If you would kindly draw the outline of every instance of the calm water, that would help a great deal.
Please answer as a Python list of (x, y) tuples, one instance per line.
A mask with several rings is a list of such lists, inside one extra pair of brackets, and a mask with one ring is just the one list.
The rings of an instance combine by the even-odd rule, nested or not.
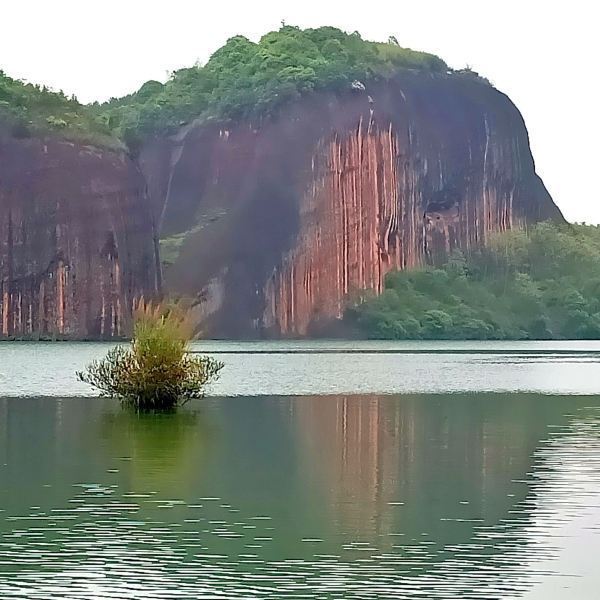
[[(195, 351), (212, 353), (227, 364), (220, 381), (211, 388), (210, 394), (221, 396), (346, 394), (441, 393), (475, 391), (537, 392), (552, 394), (600, 394), (600, 342), (321, 342), (205, 342), (195, 345)], [(91, 395), (90, 387), (76, 381), (75, 371), (105, 354), (111, 344), (83, 343), (14, 343), (0, 343), (0, 397), (33, 396), (74, 396)]]
[[(493, 599), (524, 598), (533, 600), (596, 599), (600, 588), (600, 381), (598, 344), (451, 345), (365, 344), (360, 354), (352, 344), (212, 344), (207, 346), (222, 357), (230, 371), (246, 366), (251, 372), (225, 378), (212, 392), (221, 396), (193, 403), (172, 415), (135, 415), (107, 399), (72, 397), (81, 392), (68, 373), (107, 349), (93, 344), (0, 344), (0, 598), (46, 599), (287, 598)], [(272, 394), (347, 390), (353, 387), (370, 393), (294, 396)], [(546, 395), (518, 390), (544, 390)]]

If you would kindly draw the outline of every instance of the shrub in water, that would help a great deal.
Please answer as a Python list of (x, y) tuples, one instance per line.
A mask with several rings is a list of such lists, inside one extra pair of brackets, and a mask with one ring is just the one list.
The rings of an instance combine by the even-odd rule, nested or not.
[(224, 364), (207, 357), (192, 356), (189, 352), (189, 343), (193, 334), (185, 315), (175, 307), (167, 308), (159, 305), (145, 304), (142, 299), (134, 312), (134, 334), (130, 346), (118, 346), (109, 351), (106, 357), (89, 365), (85, 371), (76, 373), (79, 379), (99, 389), (103, 395), (117, 398), (140, 409), (162, 409), (171, 408), (190, 399), (203, 397), (206, 384), (217, 377)]

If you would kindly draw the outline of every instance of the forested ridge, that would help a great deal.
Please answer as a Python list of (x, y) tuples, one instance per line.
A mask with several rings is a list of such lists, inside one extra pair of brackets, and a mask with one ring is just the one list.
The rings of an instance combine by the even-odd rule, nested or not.
[(400, 69), (412, 69), (429, 72), (446, 73), (449, 69), (444, 61), (433, 55), (400, 47), (394, 37), (385, 43), (365, 41), (357, 32), (349, 34), (332, 27), (302, 30), (296, 27), (284, 26), (279, 30), (268, 33), (255, 43), (242, 36), (234, 37), (212, 55), (207, 63), (176, 71), (164, 85), (155, 81), (148, 82), (136, 93), (100, 106), (100, 112), (108, 121), (109, 126), (125, 138), (169, 132), (197, 117), (208, 119), (259, 119), (274, 114), (279, 107), (308, 93), (323, 89), (340, 91), (373, 79), (390, 77)]
[(148, 81), (135, 93), (103, 103), (83, 105), (77, 99), (41, 86), (14, 79), (0, 71), (0, 115), (10, 122), (14, 134), (24, 136), (40, 130), (58, 132), (66, 137), (88, 137), (90, 141), (106, 144), (109, 137), (124, 141), (133, 150), (145, 137), (170, 133), (194, 119), (212, 120), (260, 119), (274, 115), (280, 106), (317, 90), (343, 91), (375, 79), (388, 78), (403, 68), (441, 74), (450, 72), (445, 62), (434, 55), (402, 48), (393, 36), (385, 43), (366, 41), (356, 32), (349, 34), (332, 27), (305, 29), (284, 25), (279, 30), (265, 34), (257, 44), (242, 36), (233, 37), (212, 55), (205, 65), (196, 65), (173, 72), (167, 82)]
[(496, 235), (485, 248), (480, 248), (465, 254), (458, 250), (452, 251), (445, 265), (390, 273), (385, 280), (385, 290), (378, 298), (363, 293), (347, 311), (344, 319), (366, 337), (386, 339), (600, 339), (600, 226), (539, 223), (526, 232), (514, 231)]
[(25, 82), (11, 77), (0, 70), (0, 125), (16, 138), (24, 138), (39, 134), (54, 133), (67, 138), (84, 140), (110, 146), (119, 145), (119, 141), (103, 120), (98, 118), (91, 106), (80, 103), (74, 95), (70, 97), (61, 92), (54, 91), (45, 86)]

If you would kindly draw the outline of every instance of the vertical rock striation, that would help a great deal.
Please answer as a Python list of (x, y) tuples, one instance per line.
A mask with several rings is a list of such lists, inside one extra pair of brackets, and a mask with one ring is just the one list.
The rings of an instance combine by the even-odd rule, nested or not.
[(478, 244), (485, 244), (491, 234), (525, 226), (525, 207), (512, 205), (519, 186), (517, 157), (511, 154), (513, 140), (490, 130), (485, 115), (483, 125), (485, 136), (476, 152), (471, 146), (461, 173), (457, 172), (442, 153), (429, 157), (421, 152), (414, 124), (409, 122), (398, 128), (387, 118), (381, 127), (371, 113), (367, 124), (360, 117), (357, 129), (343, 133), (336, 133), (318, 144), (312, 160), (312, 180), (300, 203), (300, 230), (292, 249), (285, 256), (266, 286), (265, 324), (286, 334), (306, 335), (310, 325), (320, 318), (341, 317), (347, 299), (368, 288), (379, 294), (383, 289), (385, 275), (391, 270), (439, 262), (455, 248), (468, 249)]
[[(467, 81), (458, 89), (451, 83), (426, 93), (431, 81), (424, 81), (425, 90), (418, 90), (399, 81), (384, 91), (381, 111), (371, 96), (368, 120), (361, 116), (357, 127), (349, 131), (336, 132), (318, 144), (313, 155), (311, 185), (301, 196), (299, 234), (266, 286), (265, 326), (287, 335), (306, 335), (314, 324), (341, 317), (347, 300), (364, 289), (382, 292), (385, 275), (391, 270), (441, 262), (455, 247), (465, 250), (487, 242), (491, 234), (525, 226), (528, 221), (561, 217), (534, 170), (526, 130), (518, 112), (506, 98), (485, 84)], [(479, 94), (489, 95), (488, 104)]]
[(157, 251), (151, 211), (147, 203), (143, 178), (132, 162), (122, 153), (55, 139), (28, 138), (16, 139), (0, 132), (0, 337), (17, 338), (117, 338), (128, 333), (132, 303), (137, 296), (154, 294), (159, 286)]
[[(171, 140), (146, 147), (139, 163), (149, 179), (153, 205), (157, 207), (162, 237), (177, 236), (179, 252), (166, 271), (166, 288), (177, 294), (190, 295), (210, 310), (199, 311), (203, 327), (212, 335), (228, 337), (273, 335), (302, 336), (321, 332), (342, 315), (346, 301), (367, 288), (380, 293), (389, 270), (439, 263), (455, 247), (465, 250), (488, 241), (491, 234), (546, 219), (563, 219), (535, 171), (523, 118), (509, 99), (483, 80), (462, 74), (436, 75), (404, 72), (390, 81), (366, 85), (366, 90), (315, 94), (287, 107), (275, 118), (259, 124), (192, 125)], [(155, 176), (167, 162), (170, 166), (161, 179)]]
[[(518, 398), (505, 397), (501, 406), (494, 407), (494, 422), (482, 417), (481, 406), (475, 397), (457, 394), (452, 405), (428, 395), (404, 396), (402, 402), (383, 396), (330, 396), (325, 403), (320, 397), (308, 398), (297, 406), (294, 422), (297, 426), (298, 455), (304, 457), (311, 470), (311, 477), (323, 487), (324, 510), (333, 509), (330, 522), (364, 541), (374, 540), (391, 548), (395, 542), (391, 533), (398, 531), (400, 525), (407, 538), (417, 539), (425, 530), (442, 545), (451, 544), (456, 538), (456, 528), (443, 517), (449, 503), (459, 505), (462, 497), (478, 498), (481, 517), (494, 523), (502, 522), (518, 502), (524, 500), (529, 490), (521, 489), (519, 498), (500, 493), (508, 484), (523, 477), (532, 467), (535, 450), (543, 439), (548, 422), (564, 422), (565, 416), (535, 415), (535, 404), (525, 409)], [(478, 524), (465, 522), (463, 535), (478, 537)], [(529, 427), (519, 427), (515, 412), (530, 420)], [(489, 560), (489, 554), (479, 553), (483, 561)], [(441, 558), (433, 552), (430, 557), (435, 562)], [(438, 502), (444, 496), (446, 503)]]
[(329, 140), (318, 145), (313, 160), (313, 180), (310, 190), (302, 197), (300, 231), (295, 246), (285, 257), (267, 284), (265, 293), (266, 301), (265, 324), (284, 333), (306, 334), (311, 321), (340, 315), (346, 298), (360, 290), (371, 289), (378, 293), (383, 289), (383, 277), (389, 270), (415, 265), (419, 247), (423, 242), (416, 212), (415, 198), (409, 189), (400, 203), (404, 185), (411, 187), (411, 181), (401, 178), (397, 161), (399, 139), (391, 127), (380, 131), (371, 120), (364, 128), (361, 120), (356, 131), (341, 136), (337, 133)]

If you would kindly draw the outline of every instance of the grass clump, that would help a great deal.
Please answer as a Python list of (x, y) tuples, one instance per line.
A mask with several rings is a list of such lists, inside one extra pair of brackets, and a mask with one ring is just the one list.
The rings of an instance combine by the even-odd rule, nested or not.
[(192, 331), (187, 318), (177, 307), (166, 308), (160, 305), (147, 304), (141, 301), (134, 311), (134, 334), (130, 346), (117, 346), (108, 352), (106, 357), (90, 364), (85, 371), (77, 373), (78, 379), (100, 390), (102, 395), (117, 398), (139, 410), (159, 410), (170, 409), (191, 399), (204, 397), (205, 385), (217, 378), (224, 364), (209, 357), (191, 356), (189, 349)]
[(160, 255), (162, 264), (167, 266), (175, 263), (180, 255), (181, 248), (187, 237), (188, 231), (177, 234), (164, 238), (160, 239), (159, 243), (160, 249)]

